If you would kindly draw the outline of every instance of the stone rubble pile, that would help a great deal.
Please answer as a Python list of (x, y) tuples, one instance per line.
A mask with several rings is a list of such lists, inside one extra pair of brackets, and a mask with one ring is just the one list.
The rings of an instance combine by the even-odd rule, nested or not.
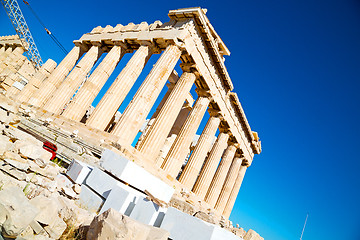
[[(51, 161), (52, 154), (43, 148), (43, 142), (18, 128), (24, 116), (30, 120), (35, 116), (36, 112), (30, 111), (23, 107), (1, 101), (0, 108), (0, 238), (11, 239), (35, 239), (39, 240), (54, 239), (72, 239), (75, 230), (81, 232), (82, 239), (129, 239), (165, 240), (169, 238), (169, 231), (139, 222), (111, 208), (97, 216), (88, 209), (82, 208), (77, 201), (80, 196), (82, 188), (78, 183), (71, 181), (65, 173), (66, 169)], [(231, 221), (223, 218), (219, 220), (207, 207), (197, 207), (174, 195), (168, 205), (201, 220), (224, 228), (243, 239), (250, 240), (263, 240), (256, 232), (250, 230), (246, 232), (241, 228), (233, 227)]]
[(169, 232), (165, 230), (158, 228), (152, 227), (134, 220), (118, 212), (113, 209), (109, 209), (103, 213), (98, 216), (94, 218), (90, 225), (87, 235), (87, 239), (112, 239), (116, 240), (120, 239), (139, 240), (167, 240), (169, 236)]
[[(34, 137), (14, 127), (19, 123), (16, 107), (1, 102), (0, 111), (0, 239), (35, 239), (39, 240), (54, 239), (71, 239), (66, 237), (68, 231), (92, 224), (87, 239), (103, 239), (103, 227), (108, 228), (103, 215), (93, 218), (97, 215), (78, 206), (76, 202), (81, 192), (81, 186), (74, 183), (64, 174), (66, 169), (50, 161), (52, 154), (41, 147), (43, 143)], [(116, 212), (111, 214), (118, 219), (123, 218), (122, 225), (116, 225), (110, 229), (121, 238), (110, 238), (114, 239), (168, 239), (168, 232), (140, 223)], [(84, 240), (87, 234), (82, 234)]]
[(78, 198), (79, 191), (77, 186), (69, 181), (64, 174), (65, 169), (50, 161), (52, 154), (42, 148), (43, 143), (34, 137), (14, 127), (18, 118), (13, 107), (2, 104), (0, 111), (0, 115), (5, 117), (0, 117), (0, 223), (2, 236), (7, 238), (28, 239), (59, 239), (69, 224), (77, 227), (81, 224), (89, 224), (94, 216), (94, 215), (75, 205), (74, 201), (70, 200)]

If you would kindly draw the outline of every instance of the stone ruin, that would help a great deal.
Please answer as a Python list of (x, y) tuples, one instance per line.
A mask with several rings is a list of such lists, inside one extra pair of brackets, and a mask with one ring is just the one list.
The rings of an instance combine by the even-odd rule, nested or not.
[[(111, 225), (111, 221), (144, 225), (146, 234), (130, 239), (262, 239), (256, 232), (235, 227), (228, 220), (246, 172), (255, 154), (261, 154), (261, 144), (257, 133), (252, 131), (247, 120), (224, 63), (224, 55), (231, 54), (207, 18), (205, 9), (198, 8), (177, 9), (169, 12), (170, 21), (165, 23), (158, 21), (151, 24), (146, 23), (97, 27), (74, 42), (75, 46), (58, 65), (50, 59), (37, 70), (22, 54), (26, 49), (16, 36), (0, 37), (0, 86), (2, 90), (0, 97), (0, 120), (7, 142), (3, 144), (1, 176), (24, 175), (16, 185), (24, 189), (24, 183), (34, 188), (28, 198), (70, 198), (79, 206), (99, 216), (95, 217), (87, 234), (88, 239), (113, 238), (121, 226)], [(24, 154), (25, 142), (39, 146), (46, 141), (56, 144), (58, 158), (68, 167), (66, 171), (49, 161), (50, 156)], [(118, 110), (151, 56), (156, 54), (161, 55), (122, 114)], [(134, 53), (94, 109), (90, 106), (126, 53)], [(43, 231), (42, 221), (35, 215), (24, 228), (31, 227), (36, 234)], [(146, 119), (165, 85), (169, 88), (151, 118)], [(28, 175), (41, 171), (47, 185), (41, 185)], [(195, 135), (207, 110), (210, 116), (200, 136)], [(49, 238), (58, 238), (59, 234), (51, 235), (52, 230), (44, 228)], [(174, 68), (179, 61), (182, 72), (180, 77)], [(44, 168), (55, 168), (50, 178)], [(135, 146), (131, 146), (140, 131), (142, 133)], [(100, 229), (109, 223), (107, 234)], [(189, 92), (196, 85), (196, 97)], [(63, 217), (60, 203), (58, 217)], [(106, 55), (101, 62), (97, 62), (102, 54)], [(18, 172), (10, 174), (9, 165), (13, 171)], [(18, 162), (26, 166), (21, 169)], [(42, 190), (35, 192), (39, 186)]]

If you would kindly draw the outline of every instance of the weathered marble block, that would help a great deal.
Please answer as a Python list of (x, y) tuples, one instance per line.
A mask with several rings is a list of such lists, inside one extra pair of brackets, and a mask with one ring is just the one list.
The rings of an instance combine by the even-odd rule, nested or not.
[(134, 208), (140, 197), (140, 196), (133, 193), (120, 186), (115, 186), (110, 192), (105, 201), (105, 202), (100, 211), (100, 214), (106, 211), (111, 208), (127, 216), (130, 216)]
[(93, 191), (88, 187), (84, 184), (82, 185), (81, 186), (81, 191), (80, 195), (79, 200), (78, 200), (81, 207), (93, 212), (97, 213), (103, 204), (104, 203), (104, 199)]
[(178, 240), (224, 240), (222, 239), (231, 240), (243, 240), (241, 238), (228, 231), (217, 226), (203, 221), (202, 220), (182, 212), (174, 208), (169, 207), (161, 224), (160, 228), (161, 228), (170, 232), (170, 238)]
[(167, 203), (169, 202), (174, 192), (173, 188), (151, 174), (141, 167), (130, 161), (124, 157), (117, 154), (110, 150), (106, 149), (102, 154), (100, 161), (100, 164), (104, 169), (128, 184), (142, 191), (146, 190), (152, 194), (155, 197)]
[(89, 165), (79, 161), (75, 160), (73, 160), (69, 166), (67, 170), (66, 175), (73, 181), (78, 184), (82, 184), (83, 183), (85, 179), (93, 168)]
[(166, 213), (167, 209), (159, 206), (153, 202), (145, 198), (143, 198), (138, 200), (134, 207), (134, 208), (129, 216), (133, 219), (134, 219), (145, 224), (152, 225), (160, 225), (161, 222), (163, 218)]
[(89, 187), (100, 195), (105, 198), (107, 198), (111, 190), (119, 183), (121, 183), (119, 181), (108, 174), (99, 169), (95, 167), (96, 168), (92, 169), (90, 173), (87, 178), (86, 178), (84, 183)]

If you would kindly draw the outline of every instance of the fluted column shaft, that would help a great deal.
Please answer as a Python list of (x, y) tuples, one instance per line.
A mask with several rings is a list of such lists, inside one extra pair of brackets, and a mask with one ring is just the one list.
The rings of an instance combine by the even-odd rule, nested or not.
[(134, 97), (123, 113), (119, 121), (112, 132), (115, 135), (119, 136), (118, 143), (126, 145), (131, 145), (151, 109), (179, 59), (182, 51), (175, 45), (169, 45), (160, 57), (136, 93)]
[(38, 89), (41, 84), (54, 70), (56, 66), (56, 62), (50, 59), (48, 59), (41, 67), (38, 72), (36, 72), (29, 82), (23, 89), (16, 97), (16, 99), (20, 102), (27, 102), (30, 98), (33, 93)]
[(165, 103), (168, 99), (175, 85), (174, 83), (169, 83), (165, 85), (169, 88), (168, 89), (164, 96), (157, 107), (151, 118), (151, 119), (155, 119), (158, 115), (160, 111), (164, 105)]
[(67, 55), (58, 66), (52, 73), (40, 86), (38, 90), (34, 92), (29, 101), (29, 104), (35, 105), (40, 107), (50, 98), (52, 94), (57, 88), (65, 78), (74, 66), (83, 53), (80, 46), (75, 46)]
[(211, 183), (208, 191), (205, 197), (205, 201), (214, 207), (221, 191), (223, 185), (233, 159), (237, 148), (234, 144), (230, 144), (227, 148), (217, 169)]
[(155, 162), (160, 150), (166, 139), (181, 109), (187, 95), (195, 81), (196, 77), (193, 73), (184, 72), (179, 79), (172, 90), (164, 104), (157, 115), (153, 124), (150, 128), (145, 138), (138, 147), (138, 150), (144, 154), (149, 157), (150, 161)]
[(215, 209), (220, 213), (222, 213), (223, 212), (230, 195), (232, 189), (235, 183), (236, 178), (242, 163), (242, 159), (238, 157), (234, 157), (231, 164), (230, 168), (223, 185), (219, 196), (215, 205)]
[(169, 136), (174, 135), (172, 134), (178, 135), (182, 126), (186, 120), (186, 119), (190, 112), (192, 108), (188, 102), (184, 102), (184, 103), (181, 110), (180, 111), (170, 131)]
[(241, 165), (239, 170), (235, 183), (231, 191), (230, 195), (226, 204), (223, 212), (222, 215), (228, 219), (230, 215), (236, 200), (238, 194), (244, 178), (247, 168), (247, 166), (245, 166)]
[(182, 127), (171, 148), (164, 161), (161, 166), (169, 175), (175, 178), (178, 174), (183, 163), (189, 151), (189, 147), (205, 113), (210, 101), (209, 97), (199, 96), (195, 103), (193, 108)]
[(102, 130), (104, 130), (108, 125), (125, 98), (146, 64), (152, 53), (150, 46), (145, 46), (140, 46), (134, 54), (124, 68), (116, 78), (113, 83), (98, 104), (88, 120), (87, 119), (86, 125)]
[(170, 84), (166, 84), (168, 88), (168, 89), (161, 101), (157, 107), (156, 111), (153, 113), (152, 117), (148, 120), (147, 124), (143, 130), (141, 135), (138, 140), (135, 146), (135, 148), (137, 148), (141, 145), (144, 140), (149, 132), (150, 129), (160, 111), (162, 107), (168, 98), (175, 84), (171, 83)]
[(220, 132), (217, 139), (212, 148), (207, 159), (206, 159), (205, 163), (193, 188), (192, 191), (202, 199), (204, 199), (207, 192), (212, 179), (215, 173), (217, 167), (220, 161), (220, 159), (227, 145), (227, 142), (229, 137), (229, 133)]
[(80, 121), (95, 98), (112, 73), (122, 57), (124, 53), (124, 49), (119, 46), (113, 46), (110, 51), (98, 66), (80, 89), (71, 102), (62, 114), (63, 116), (76, 121)]
[(5, 46), (3, 45), (4, 46), (0, 46), (0, 57), (5, 51)]
[(95, 63), (99, 56), (101, 50), (99, 45), (93, 45), (90, 49), (85, 55), (71, 72), (60, 85), (53, 94), (49, 101), (45, 104), (43, 108), (48, 111), (59, 115), (66, 104), (71, 98), (79, 87)]
[(170, 149), (176, 138), (176, 137), (180, 131), (181, 127), (184, 123), (191, 110), (192, 107), (190, 107), (188, 102), (184, 102), (183, 106), (178, 115), (166, 139), (164, 144), (161, 149), (159, 154), (156, 160), (156, 165), (160, 165), (161, 164), (158, 164), (163, 162)]
[(189, 190), (193, 189), (194, 184), (204, 162), (213, 140), (215, 136), (216, 132), (221, 120), (219, 116), (210, 116), (210, 117), (202, 133), (199, 138), (197, 143), (183, 171), (179, 179), (180, 182)]

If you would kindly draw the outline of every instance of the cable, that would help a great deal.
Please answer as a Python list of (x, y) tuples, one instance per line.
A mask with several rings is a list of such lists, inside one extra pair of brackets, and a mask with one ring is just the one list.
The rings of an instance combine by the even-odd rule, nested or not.
[(68, 52), (55, 36), (55, 35), (51, 33), (51, 31), (46, 28), (45, 24), (44, 24), (36, 13), (32, 8), (28, 2), (24, 0), (23, 1), (28, 7), (35, 17), (36, 17), (39, 22), (44, 28), (47, 33), (56, 44), (65, 54), (65, 55), (69, 53)]

